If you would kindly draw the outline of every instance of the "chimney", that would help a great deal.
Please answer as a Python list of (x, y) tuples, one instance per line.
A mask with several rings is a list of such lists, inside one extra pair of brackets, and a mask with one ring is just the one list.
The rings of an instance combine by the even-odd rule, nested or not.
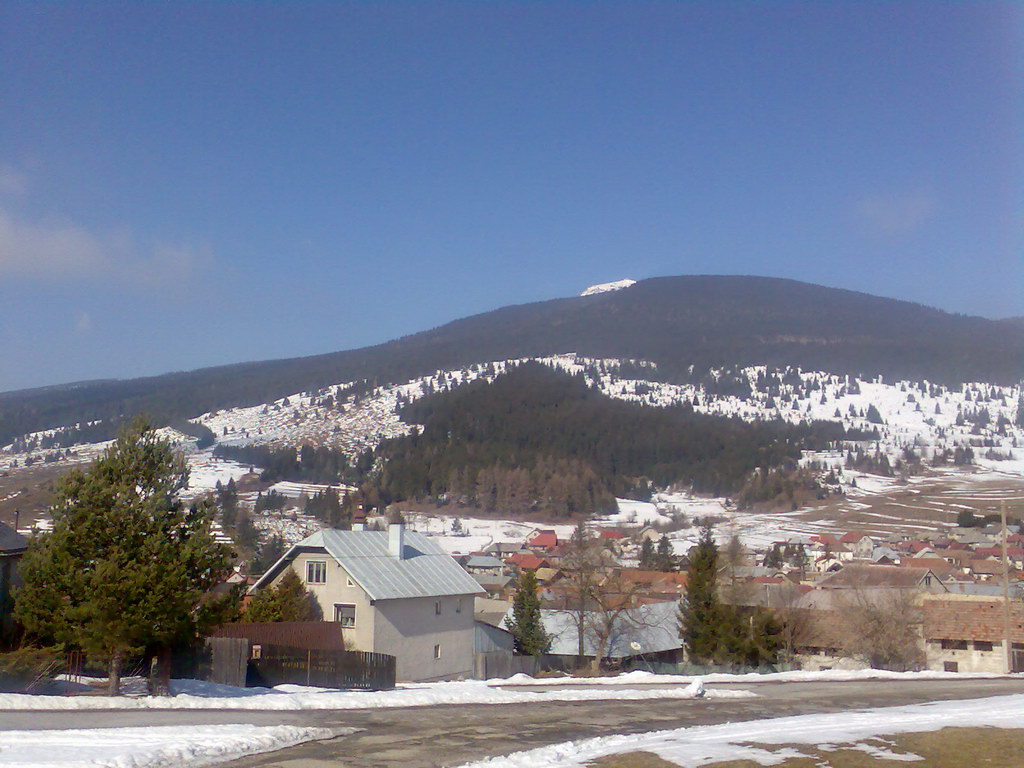
[(391, 523), (388, 527), (388, 548), (391, 555), (399, 560), (404, 559), (404, 536), (405, 530), (404, 523)]
[(361, 503), (353, 515), (352, 530), (357, 531), (362, 531), (366, 530), (366, 520), (364, 508)]

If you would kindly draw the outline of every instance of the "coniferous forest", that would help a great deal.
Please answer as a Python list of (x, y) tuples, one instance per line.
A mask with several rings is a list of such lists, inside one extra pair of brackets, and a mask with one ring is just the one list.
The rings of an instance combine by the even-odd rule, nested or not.
[(403, 420), (423, 426), (417, 433), (381, 443), (375, 454), (376, 472), (369, 475), (366, 489), (384, 502), (416, 499), (461, 504), (507, 514), (541, 513), (568, 516), (611, 510), (616, 495), (645, 496), (653, 486), (685, 485), (700, 493), (727, 495), (737, 492), (755, 469), (794, 465), (802, 449), (824, 448), (849, 437), (841, 424), (826, 422), (798, 425), (781, 422), (747, 423), (737, 419), (700, 414), (687, 407), (655, 408), (613, 399), (588, 386), (584, 379), (537, 363), (524, 363), (489, 383), (482, 380), (417, 400), (401, 409)]

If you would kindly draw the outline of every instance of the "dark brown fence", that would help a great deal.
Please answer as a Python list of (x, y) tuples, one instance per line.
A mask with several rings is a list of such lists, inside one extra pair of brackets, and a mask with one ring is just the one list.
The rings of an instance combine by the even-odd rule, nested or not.
[(233, 623), (224, 625), (215, 632), (214, 637), (245, 638), (253, 645), (278, 645), (313, 650), (345, 650), (345, 639), (341, 625), (335, 622), (313, 621), (305, 622)]
[(249, 685), (270, 686), (285, 684), (295, 684), (336, 688), (370, 690), (382, 690), (394, 688), (396, 676), (395, 657), (385, 654), (338, 650), (325, 650), (291, 647), (272, 644), (260, 644), (252, 647), (252, 657), (249, 662)]

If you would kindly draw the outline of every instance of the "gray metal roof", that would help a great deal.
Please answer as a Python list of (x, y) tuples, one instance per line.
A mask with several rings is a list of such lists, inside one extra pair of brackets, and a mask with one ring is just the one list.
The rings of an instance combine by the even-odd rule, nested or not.
[[(317, 532), (294, 545), (281, 561), (290, 561), (299, 550), (323, 549), (335, 559), (372, 600), (482, 594), (481, 586), (443, 550), (424, 536), (408, 530), (404, 534), (403, 560), (389, 553), (389, 533), (385, 531), (359, 531), (326, 529)], [(276, 565), (264, 578), (277, 570)]]

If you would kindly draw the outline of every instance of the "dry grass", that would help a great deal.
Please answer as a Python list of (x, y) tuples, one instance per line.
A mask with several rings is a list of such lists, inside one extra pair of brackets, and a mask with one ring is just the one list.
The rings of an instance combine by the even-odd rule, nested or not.
[[(807, 757), (792, 758), (778, 764), (778, 768), (905, 768), (909, 765), (917, 765), (929, 768), (1024, 768), (1024, 729), (966, 728), (948, 728), (935, 732), (898, 735), (879, 740), (871, 739), (862, 742), (899, 754), (917, 755), (924, 760), (911, 762), (875, 757), (862, 751), (853, 749), (822, 750), (805, 745), (764, 745), (767, 750), (776, 751), (789, 747), (802, 753)], [(675, 764), (666, 761), (649, 752), (636, 752), (602, 758), (590, 764), (595, 768), (676, 768)], [(709, 765), (704, 768), (764, 768), (760, 763), (749, 761), (729, 761)]]

